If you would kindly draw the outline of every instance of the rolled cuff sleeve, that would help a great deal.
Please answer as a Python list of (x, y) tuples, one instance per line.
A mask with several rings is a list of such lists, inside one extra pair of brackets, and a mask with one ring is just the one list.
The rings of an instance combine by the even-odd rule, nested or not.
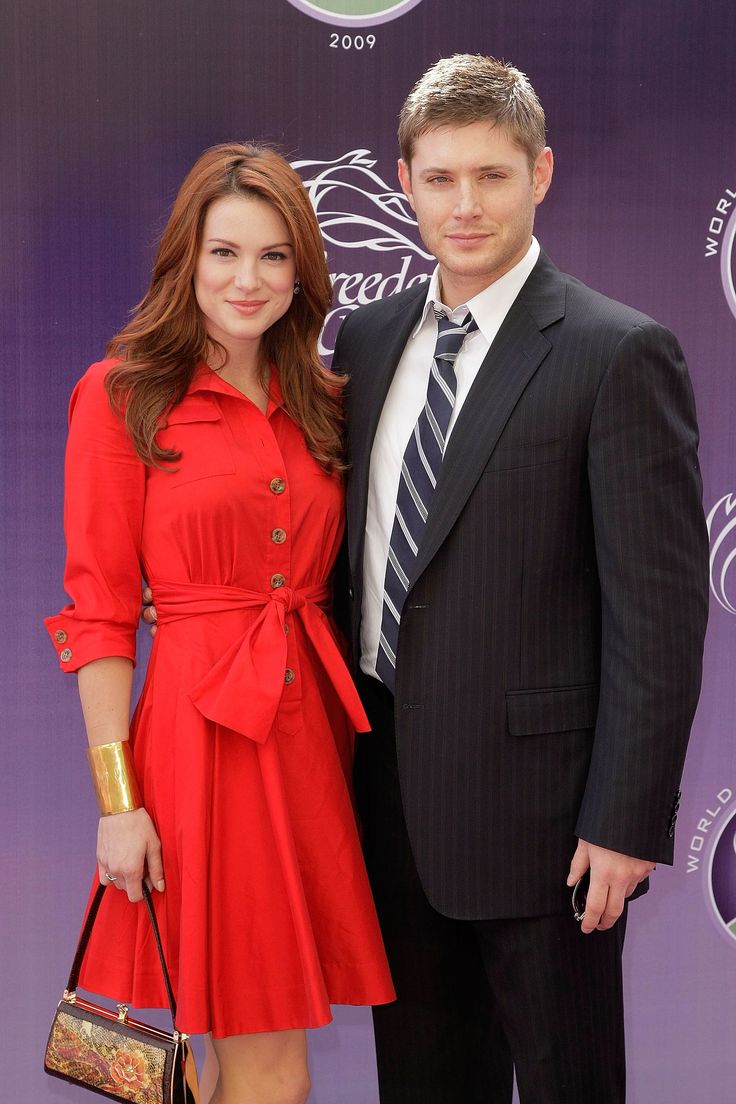
[(130, 626), (101, 622), (86, 622), (79, 620), (74, 605), (68, 605), (58, 614), (45, 618), (44, 623), (58, 655), (60, 667), (65, 673), (73, 673), (86, 664), (100, 658), (113, 656), (127, 658), (135, 665), (136, 650), (135, 631)]
[(137, 628), (141, 604), (141, 540), (145, 491), (145, 466), (135, 452), (124, 422), (112, 411), (103, 382), (113, 362), (106, 361), (92, 366), (74, 389), (70, 404), (68, 437), (65, 468), (65, 530), (67, 549), (64, 585), (71, 602), (58, 613), (46, 618), (44, 623), (57, 653), (61, 669), (70, 673), (95, 660), (106, 657), (123, 657), (135, 662)]

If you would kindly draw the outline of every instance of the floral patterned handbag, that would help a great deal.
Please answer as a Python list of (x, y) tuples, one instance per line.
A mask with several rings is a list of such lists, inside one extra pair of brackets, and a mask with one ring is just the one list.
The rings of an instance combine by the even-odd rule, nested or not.
[(152, 924), (165, 982), (174, 1030), (167, 1032), (130, 1018), (125, 1004), (119, 1004), (116, 1012), (86, 1001), (76, 994), (77, 981), (86, 949), (106, 886), (100, 885), (93, 899), (79, 942), (66, 989), (56, 1011), (47, 1044), (44, 1063), (45, 1072), (94, 1091), (110, 1099), (128, 1104), (198, 1104), (199, 1096), (196, 1069), (188, 1036), (175, 1028), (176, 1006), (149, 891), (144, 884), (144, 898)]

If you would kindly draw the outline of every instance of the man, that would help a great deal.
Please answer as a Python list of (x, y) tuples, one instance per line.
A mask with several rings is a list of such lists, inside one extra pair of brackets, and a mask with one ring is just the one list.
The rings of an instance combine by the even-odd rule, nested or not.
[[(677, 341), (647, 316), (599, 295), (555, 268), (532, 236), (535, 211), (550, 186), (553, 168), (542, 109), (525, 75), (491, 58), (465, 55), (439, 61), (420, 79), (401, 110), (399, 176), (424, 240), (439, 262), (430, 282), (349, 314), (338, 337), (334, 365), (348, 373), (348, 530), (353, 642), (373, 731), (358, 743), (356, 778), (367, 860), (398, 995), (397, 1004), (374, 1010), (382, 1104), (471, 1104), (510, 1100), (512, 1060), (523, 1104), (603, 1104), (625, 1100), (621, 965), (627, 900), (644, 892), (654, 863), (671, 863), (683, 759), (699, 690), (707, 601), (707, 553), (692, 389)], [(576, 925), (570, 902), (572, 888), (585, 874), (590, 880), (582, 922)]]

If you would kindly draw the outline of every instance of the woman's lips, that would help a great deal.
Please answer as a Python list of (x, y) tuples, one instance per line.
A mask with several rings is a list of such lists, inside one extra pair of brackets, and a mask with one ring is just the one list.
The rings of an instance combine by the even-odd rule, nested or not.
[(253, 314), (263, 306), (268, 301), (235, 301), (229, 300), (228, 302), (234, 309), (243, 314)]

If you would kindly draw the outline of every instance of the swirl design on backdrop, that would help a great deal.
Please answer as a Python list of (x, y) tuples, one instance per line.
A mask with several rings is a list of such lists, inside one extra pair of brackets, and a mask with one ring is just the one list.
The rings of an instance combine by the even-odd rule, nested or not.
[(433, 261), (432, 255), (424, 250), (416, 239), (416, 222), (409, 203), (401, 191), (394, 190), (375, 170), (376, 161), (366, 149), (355, 149), (334, 160), (299, 160), (291, 162), (293, 167), (302, 177), (317, 216), (324, 237), (327, 242), (342, 249), (368, 249), (376, 251), (408, 250), (424, 260)]
[(736, 237), (736, 208), (734, 208), (726, 226), (721, 251), (720, 263), (722, 284), (727, 303), (732, 313), (736, 318), (736, 287), (734, 281), (734, 241)]
[[(710, 540), (710, 589), (721, 607), (729, 613), (736, 615), (736, 606), (728, 591), (729, 574), (736, 561), (736, 494), (730, 493), (725, 495), (713, 506), (706, 519), (708, 533)], [(736, 600), (736, 586), (732, 592)]]

